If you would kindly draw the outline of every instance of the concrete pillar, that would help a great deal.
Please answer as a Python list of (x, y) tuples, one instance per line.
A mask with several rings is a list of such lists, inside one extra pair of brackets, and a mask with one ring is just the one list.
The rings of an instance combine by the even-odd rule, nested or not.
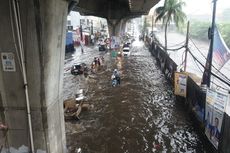
[(124, 19), (119, 20), (117, 19), (107, 19), (109, 31), (109, 35), (112, 36), (120, 36), (121, 33), (125, 31), (126, 21), (128, 20)]
[[(34, 140), (35, 152), (60, 153), (66, 152), (66, 143), (63, 110), (62, 88), (63, 80), (63, 72), (66, 25), (68, 6), (67, 1), (61, 0), (31, 0), (27, 1), (23, 0), (19, 0), (20, 14), (22, 29), (22, 35), (25, 52), (25, 62), (28, 81), (28, 89), (31, 108), (32, 123)], [(11, 153), (18, 151), (19, 152), (30, 152), (30, 142), (26, 104), (23, 80), (17, 52), (18, 48), (18, 40), (13, 37), (16, 33), (16, 26), (15, 22), (11, 20), (13, 15), (13, 11), (11, 7), (10, 8), (12, 0), (0, 0), (0, 17), (1, 21), (0, 28), (0, 52), (1, 56), (0, 69), (0, 122), (8, 126), (8, 130), (0, 130), (0, 144), (4, 144), (1, 142), (6, 142), (3, 148), (3, 151), (9, 148)], [(14, 54), (15, 67), (15, 71), (7, 71), (6, 68), (7, 63), (3, 63), (5, 57), (3, 58), (4, 53), (8, 54), (11, 64)]]

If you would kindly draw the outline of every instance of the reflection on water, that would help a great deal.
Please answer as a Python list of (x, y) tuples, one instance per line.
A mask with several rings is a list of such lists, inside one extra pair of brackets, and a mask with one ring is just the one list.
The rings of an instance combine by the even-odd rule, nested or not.
[[(66, 122), (67, 145), (69, 152), (74, 153), (143, 153), (147, 152), (176, 153), (183, 153), (206, 152), (197, 133), (194, 129), (188, 115), (182, 104), (177, 104), (171, 88), (155, 64), (155, 60), (143, 45), (143, 42), (135, 42), (132, 48), (130, 57), (118, 60), (110, 58), (110, 53), (104, 53), (105, 63), (104, 69), (95, 74), (95, 78), (90, 78), (86, 79), (82, 76), (73, 76), (67, 71), (64, 76), (64, 98), (72, 97), (78, 88), (88, 88), (88, 93), (87, 95), (89, 103), (93, 105), (93, 109), (89, 111), (82, 113), (80, 117), (80, 121), (74, 122)], [(88, 49), (83, 55), (79, 52), (74, 54), (73, 60), (66, 59), (65, 67), (66, 71), (72, 63), (82, 61), (88, 64), (92, 61), (94, 56), (99, 56), (98, 50), (94, 49)], [(121, 86), (113, 88), (110, 83), (110, 77), (114, 68), (118, 68), (121, 73)]]

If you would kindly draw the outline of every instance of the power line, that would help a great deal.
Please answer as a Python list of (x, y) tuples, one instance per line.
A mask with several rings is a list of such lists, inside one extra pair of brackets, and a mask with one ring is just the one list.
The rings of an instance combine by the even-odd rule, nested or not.
[[(202, 56), (207, 60), (207, 59), (203, 53), (201, 51), (196, 45), (193, 40), (192, 40), (190, 36), (189, 37), (189, 38), (195, 47)], [(220, 70), (213, 65), (211, 66), (226, 79), (229, 81), (230, 81), (230, 79), (225, 75), (221, 72), (220, 71)]]
[(192, 38), (191, 38), (189, 34), (189, 39), (197, 50), (198, 50), (201, 55), (206, 59), (206, 57), (197, 46), (194, 42)]
[[(230, 87), (230, 82), (227, 82), (230, 80), (227, 81), (221, 78), (215, 74), (211, 72), (212, 75), (221, 81), (226, 84)], [(206, 69), (204, 65), (192, 54), (190, 50), (187, 51), (190, 53), (194, 60), (195, 60), (205, 69)]]
[(227, 89), (229, 88), (225, 85), (227, 84), (225, 84), (219, 80), (217, 78), (214, 83), (214, 78), (213, 81), (210, 81), (218, 88), (220, 88), (225, 90), (230, 91), (230, 89)]
[[(185, 47), (184, 45), (178, 48), (174, 48), (174, 49), (167, 48), (167, 51), (177, 51)], [(159, 43), (158, 45), (164, 49), (165, 51), (166, 49), (163, 45)]]
[[(225, 80), (222, 78), (211, 72), (211, 74), (215, 77), (229, 86), (230, 86), (230, 79), (222, 73), (214, 66), (212, 64), (212, 66), (216, 71), (217, 69), (217, 72), (221, 74), (226, 80)], [(190, 49), (188, 49), (190, 54), (192, 55), (193, 59), (197, 61), (204, 69), (206, 69), (204, 65), (192, 54)], [(207, 60), (207, 59), (202, 53), (196, 45), (191, 38), (189, 38), (193, 44), (203, 57)], [(177, 51), (185, 47), (184, 45), (178, 48), (172, 49), (166, 49), (169, 51)], [(164, 49), (166, 48), (155, 38), (156, 41), (158, 45)], [(195, 64), (198, 66), (196, 62)], [(198, 68), (201, 70), (199, 66)]]
[(203, 72), (199, 66), (196, 60), (194, 60), (196, 65), (200, 71), (202, 74)]
[[(212, 83), (218, 88), (225, 90), (225, 91), (229, 91), (229, 89), (222, 87), (213, 81), (210, 82)], [(200, 72), (204, 73), (203, 72), (199, 66), (197, 62), (200, 62), (197, 60), (193, 58), (196, 65), (200, 71)], [(221, 80), (220, 80), (221, 82), (223, 81)], [(191, 53), (190, 52), (190, 54), (191, 54)], [(200, 64), (201, 63), (199, 63), (199, 64)], [(203, 66), (203, 65), (202, 64), (202, 66)], [(225, 82), (224, 81), (224, 83), (225, 83)]]
[[(215, 74), (211, 72), (211, 74), (223, 82), (230, 86), (230, 83), (227, 82), (228, 81), (230, 82), (230, 80), (228, 80), (227, 81), (221, 78)], [(205, 69), (207, 68), (193, 55), (189, 49), (189, 52), (193, 58), (195, 60)]]
[(172, 45), (168, 46), (171, 47), (175, 47), (181, 45), (185, 43), (185, 41), (183, 41), (183, 42)]
[[(177, 51), (185, 47), (185, 45), (180, 46), (182, 47), (175, 48), (171, 49), (173, 48), (167, 48), (167, 51)], [(162, 48), (162, 49), (166, 50), (166, 49), (159, 41), (159, 39), (158, 41), (155, 37), (154, 39), (156, 40), (154, 41), (158, 43), (156, 44)], [(182, 42), (180, 43), (178, 44), (180, 44), (184, 43)]]

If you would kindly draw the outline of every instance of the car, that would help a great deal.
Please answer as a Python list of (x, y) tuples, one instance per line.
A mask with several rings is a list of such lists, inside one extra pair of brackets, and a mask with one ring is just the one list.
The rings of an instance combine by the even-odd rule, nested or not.
[(124, 47), (123, 50), (123, 56), (129, 56), (130, 54), (130, 48), (128, 47)]
[(71, 68), (71, 74), (75, 75), (79, 75), (85, 73), (83, 72), (87, 71), (87, 67), (85, 63), (79, 63), (77, 64), (73, 64)]
[(106, 51), (106, 44), (99, 44), (99, 51)]
[(130, 43), (125, 43), (123, 46), (123, 48), (128, 47), (130, 47)]

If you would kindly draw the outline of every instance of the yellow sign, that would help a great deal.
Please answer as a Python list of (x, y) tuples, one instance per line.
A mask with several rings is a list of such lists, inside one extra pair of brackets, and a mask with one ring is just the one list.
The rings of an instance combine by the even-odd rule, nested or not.
[(186, 97), (187, 91), (187, 79), (188, 75), (186, 73), (180, 72), (176, 72), (175, 75), (174, 85), (175, 89), (174, 90), (174, 94), (179, 96)]

